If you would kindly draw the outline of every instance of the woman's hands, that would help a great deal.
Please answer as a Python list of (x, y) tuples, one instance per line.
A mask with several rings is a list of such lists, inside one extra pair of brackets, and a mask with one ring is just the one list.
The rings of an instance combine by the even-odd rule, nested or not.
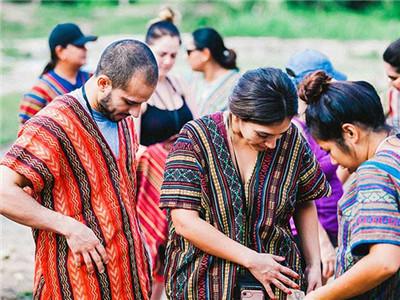
[(329, 278), (333, 276), (334, 272), (335, 263), (336, 257), (336, 253), (334, 248), (332, 244), (328, 238), (325, 242), (320, 240), (321, 257), (322, 267), (322, 281), (324, 285), (327, 282)]
[(270, 299), (275, 299), (275, 297), (271, 287), (271, 283), (272, 284), (287, 294), (291, 294), (290, 288), (297, 289), (300, 287), (295, 282), (290, 279), (291, 278), (299, 279), (299, 275), (290, 269), (280, 264), (285, 258), (283, 257), (269, 254), (259, 253), (254, 252), (250, 260), (248, 269), (252, 273), (255, 278), (263, 284)]
[(307, 293), (308, 293), (320, 287), (321, 287), (322, 283), (321, 282), (321, 271), (320, 264), (313, 264), (315, 265), (307, 266), (306, 265), (305, 273), (307, 280), (308, 284)]

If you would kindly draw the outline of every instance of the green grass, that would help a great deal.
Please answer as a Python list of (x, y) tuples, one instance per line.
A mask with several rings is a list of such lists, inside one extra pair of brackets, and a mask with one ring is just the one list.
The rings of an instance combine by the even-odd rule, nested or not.
[(17, 294), (16, 296), (16, 300), (29, 300), (33, 299), (33, 293), (30, 291), (25, 291), (27, 292), (22, 292)]
[(200, 25), (210, 25), (219, 29), (224, 35), (229, 36), (241, 35), (244, 36), (270, 36), (282, 38), (323, 38), (345, 40), (358, 40), (367, 39), (390, 40), (397, 38), (400, 34), (400, 12), (396, 19), (382, 13), (381, 7), (376, 7), (368, 10), (357, 12), (344, 9), (339, 7), (335, 10), (324, 10), (316, 8), (307, 8), (303, 6), (295, 8), (282, 5), (274, 5), (270, 4), (260, 5), (250, 12), (244, 12), (240, 9), (226, 9), (226, 5), (220, 4), (210, 13), (203, 15), (199, 15), (198, 10), (188, 10), (187, 19), (192, 20), (183, 24), (183, 28), (188, 31)]
[(1, 51), (3, 55), (14, 58), (19, 59), (19, 58), (24, 59), (31, 57), (31, 53), (27, 51), (20, 51), (20, 50), (13, 47), (10, 47), (9, 46), (1, 48)]
[[(368, 9), (354, 11), (335, 5), (324, 5), (325, 8), (317, 7), (287, 5), (283, 2), (257, 2), (251, 9), (246, 6), (246, 2), (198, 1), (187, 2), (175, 1), (172, 5), (178, 8), (183, 17), (180, 26), (183, 31), (189, 32), (200, 26), (213, 26), (226, 36), (271, 36), (283, 38), (324, 38), (348, 40), (353, 39), (369, 39), (392, 40), (400, 35), (400, 9), (396, 8), (397, 14), (391, 14), (393, 7), (387, 7), (380, 5), (373, 5)], [(94, 2), (90, 5), (86, 4), (68, 5), (25, 5), (21, 4), (11, 6), (22, 16), (9, 18), (3, 13), (1, 18), (2, 38), (6, 40), (18, 38), (46, 37), (50, 29), (57, 23), (71, 21), (90, 28), (90, 32), (100, 35), (119, 34), (137, 34), (145, 32), (148, 21), (156, 16), (162, 2), (142, 0), (127, 6), (104, 5), (104, 2)], [(394, 4), (400, 7), (400, 2)], [(13, 15), (12, 11), (7, 14)]]
[(4, 145), (11, 142), (15, 140), (19, 126), (18, 117), (18, 109), (19, 105), (22, 95), (18, 93), (9, 93), (11, 94), (6, 94), (0, 97), (0, 145)]

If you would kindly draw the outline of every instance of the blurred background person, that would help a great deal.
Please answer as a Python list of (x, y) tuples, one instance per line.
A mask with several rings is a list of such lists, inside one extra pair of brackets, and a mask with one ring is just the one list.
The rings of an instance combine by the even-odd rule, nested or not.
[[(306, 108), (305, 102), (299, 103), (299, 113), (298, 117), (293, 118), (292, 121), (299, 129), (308, 142), (320, 165), (331, 187), (332, 191), (331, 195), (317, 200), (315, 202), (318, 214), (319, 224), (319, 239), (321, 254), (323, 284), (334, 274), (334, 270), (336, 254), (338, 228), (337, 213), (337, 204), (343, 193), (342, 183), (336, 173), (341, 172), (337, 165), (331, 164), (331, 159), (328, 153), (320, 148), (320, 147), (311, 135), (305, 123), (305, 117), (304, 113)], [(286, 71), (298, 87), (306, 76), (317, 70), (323, 70), (335, 80), (346, 80), (346, 75), (336, 70), (327, 56), (317, 50), (307, 49), (294, 54), (290, 59), (286, 67)], [(293, 220), (291, 223), (293, 234), (297, 237), (297, 232)]]
[(394, 127), (398, 131), (400, 131), (400, 38), (390, 44), (386, 49), (383, 54), (384, 66), (386, 73), (390, 81), (390, 88), (388, 92), (388, 104), (389, 108), (388, 117), (388, 123)]
[(96, 41), (98, 36), (90, 35), (85, 36), (77, 25), (73, 23), (63, 23), (55, 26), (50, 34), (48, 41), (49, 45), (51, 58), (49, 63), (45, 67), (42, 72), (37, 83), (32, 88), (29, 92), (25, 94), (20, 104), (19, 113), (20, 122), (23, 124), (49, 103), (57, 96), (68, 93), (79, 88), (88, 80), (91, 74), (80, 69), (87, 62), (87, 51), (85, 44), (90, 41)]
[(159, 75), (157, 87), (147, 104), (143, 105), (140, 121), (140, 144), (147, 147), (140, 157), (138, 164), (137, 179), (138, 183), (137, 206), (140, 223), (149, 248), (153, 264), (153, 292), (152, 299), (160, 299), (163, 290), (164, 252), (167, 236), (167, 220), (164, 212), (159, 209), (160, 188), (162, 183), (165, 161), (169, 150), (177, 135), (184, 124), (193, 119), (195, 108), (190, 99), (187, 85), (180, 77), (172, 75), (170, 72), (174, 65), (181, 46), (181, 37), (178, 29), (174, 24), (175, 12), (170, 8), (166, 7), (160, 11), (159, 18), (152, 23), (146, 32), (146, 42), (150, 47), (155, 55), (159, 69)]
[(395, 135), (389, 126), (385, 124), (384, 111), (379, 97), (373, 86), (364, 81), (333, 81), (324, 71), (317, 71), (304, 80), (299, 89), (299, 97), (307, 103), (306, 116), (307, 127), (322, 149), (329, 153), (334, 163), (339, 164), (356, 175), (349, 178), (349, 187), (338, 203), (339, 229), (339, 244), (335, 274), (336, 279), (306, 296), (306, 300), (319, 299), (329, 300), (338, 299), (377, 299), (394, 300), (400, 299), (400, 150), (400, 134)]
[(223, 40), (220, 34), (215, 29), (208, 27), (195, 30), (192, 35), (186, 46), (189, 63), (193, 71), (202, 73), (201, 76), (193, 75), (191, 82), (191, 88), (194, 98), (198, 105), (200, 117), (201, 116), (220, 111), (226, 110), (228, 106), (228, 98), (235, 84), (240, 76), (238, 68), (236, 64), (236, 54), (234, 50), (226, 48)]
[[(183, 128), (168, 157), (162, 186), (161, 207), (168, 210), (169, 236), (166, 254), (166, 284), (167, 296), (172, 299), (238, 299), (234, 287), (249, 281), (260, 288), (264, 287), (269, 298), (284, 299), (292, 292), (287, 288), (299, 288), (304, 291), (313, 289), (321, 285), (321, 274), (319, 248), (317, 241), (317, 214), (313, 201), (329, 193), (330, 188), (309, 147), (291, 120), (297, 113), (297, 94), (296, 89), (289, 77), (279, 69), (269, 68), (258, 68), (247, 72), (240, 78), (229, 98), (229, 111), (215, 113), (188, 123)], [(293, 215), (299, 232), (303, 256), (299, 250), (291, 234), (289, 219)]]

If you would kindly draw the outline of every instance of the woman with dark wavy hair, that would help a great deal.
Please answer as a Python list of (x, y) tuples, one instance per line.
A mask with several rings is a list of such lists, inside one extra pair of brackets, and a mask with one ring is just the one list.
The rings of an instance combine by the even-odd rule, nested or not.
[[(246, 287), (263, 290), (266, 299), (286, 299), (287, 294), (295, 293), (290, 289), (312, 290), (321, 285), (321, 275), (316, 210), (313, 201), (328, 194), (330, 190), (326, 180), (309, 146), (291, 120), (297, 113), (297, 97), (296, 88), (288, 76), (278, 69), (260, 68), (245, 73), (239, 80), (229, 98), (229, 111), (215, 113), (190, 122), (184, 126), (167, 159), (160, 202), (162, 208), (166, 209), (169, 222), (169, 237), (166, 252), (166, 288), (168, 299), (239, 299), (241, 292), (246, 293)], [(301, 241), (302, 251), (296, 245), (288, 222), (292, 215), (295, 220)]]
[(354, 173), (344, 194), (338, 204), (339, 226), (339, 244), (336, 267), (336, 279), (306, 296), (306, 300), (317, 299), (380, 299), (391, 300), (400, 299), (400, 145), (400, 134), (395, 135), (385, 123), (385, 118), (381, 102), (374, 88), (368, 82), (334, 81), (322, 71), (317, 71), (303, 81), (299, 90), (300, 98), (307, 102), (306, 119), (308, 128), (321, 147), (330, 154), (332, 161)]

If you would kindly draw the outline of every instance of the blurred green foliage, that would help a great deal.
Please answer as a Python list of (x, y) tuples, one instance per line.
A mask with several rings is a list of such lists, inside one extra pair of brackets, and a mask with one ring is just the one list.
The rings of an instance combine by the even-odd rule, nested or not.
[(0, 146), (11, 142), (16, 139), (17, 133), (19, 127), (18, 118), (18, 108), (21, 97), (22, 97), (20, 93), (12, 93), (0, 96)]

